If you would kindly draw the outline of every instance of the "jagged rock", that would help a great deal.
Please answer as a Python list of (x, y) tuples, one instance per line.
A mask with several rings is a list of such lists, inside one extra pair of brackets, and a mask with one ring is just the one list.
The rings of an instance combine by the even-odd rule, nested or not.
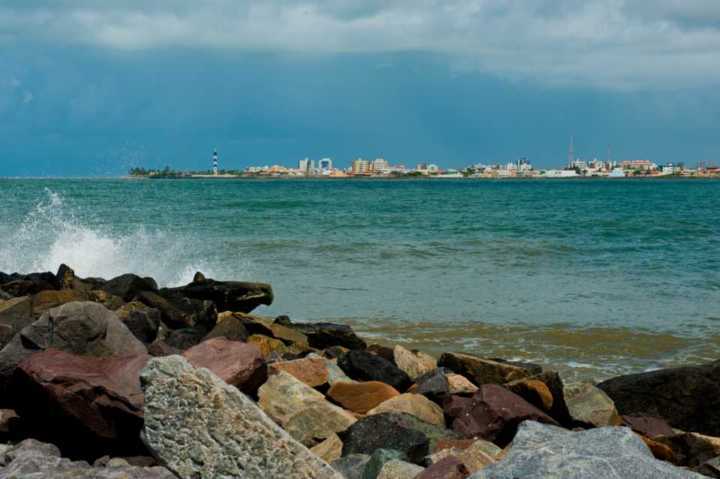
[(648, 437), (653, 438), (660, 436), (669, 436), (674, 434), (673, 429), (668, 425), (666, 421), (660, 418), (645, 416), (622, 416), (623, 423), (638, 433)]
[(322, 441), (335, 434), (345, 430), (357, 421), (354, 415), (326, 401), (319, 401), (299, 411), (290, 418), (284, 428), (290, 435), (301, 443), (309, 447), (313, 446)]
[(331, 386), (339, 382), (345, 382), (354, 383), (355, 381), (348, 377), (345, 373), (337, 364), (337, 360), (324, 358), (326, 362), (326, 367), (328, 371), (328, 384)]
[(507, 445), (512, 439), (520, 423), (527, 420), (533, 420), (551, 424), (557, 424), (555, 420), (517, 395), (500, 386), (493, 384), (485, 384), (470, 398), (451, 397), (444, 405), (446, 415), (452, 419), (452, 429), (466, 437), (477, 437), (485, 439), (501, 446)]
[(554, 397), (546, 384), (538, 379), (521, 379), (509, 383), (505, 385), (507, 389), (521, 397), (538, 408), (546, 412), (550, 412), (554, 402)]
[(205, 335), (215, 326), (217, 319), (217, 310), (215, 304), (211, 301), (206, 301), (188, 298), (176, 291), (164, 289), (158, 292), (144, 291), (138, 294), (136, 299), (150, 307), (160, 311), (163, 322), (173, 329), (190, 328), (201, 326), (206, 328)]
[(151, 278), (142, 278), (134, 274), (125, 274), (108, 280), (100, 289), (108, 293), (119, 297), (128, 302), (133, 300), (139, 293), (147, 291), (157, 291), (158, 287), (156, 282)]
[(363, 417), (345, 431), (338, 434), (343, 442), (343, 455), (354, 454), (371, 454), (378, 449), (392, 449), (405, 453), (413, 463), (420, 464), (429, 451), (429, 440), (426, 434), (412, 427), (413, 421), (406, 420), (405, 416), (412, 417), (404, 414), (386, 413)]
[(292, 438), (261, 411), (252, 400), (204, 368), (195, 369), (182, 357), (170, 356), (151, 360), (141, 376), (146, 398), (145, 413), (144, 441), (157, 458), (182, 479), (237, 477), (252, 479), (282, 478), (287, 479), (343, 479), (332, 468)]
[(101, 357), (81, 356), (53, 349), (31, 355), (20, 363), (13, 378), (12, 387), (16, 411), (48, 440), (61, 445), (66, 453), (83, 457), (96, 457), (109, 452), (133, 454), (143, 450), (138, 437), (142, 426), (143, 395), (140, 386), (139, 373), (149, 359), (148, 355)]
[(384, 383), (377, 381), (371, 381), (367, 382), (337, 382), (331, 386), (327, 394), (331, 399), (341, 405), (345, 408), (356, 413), (364, 414), (384, 402), (400, 394), (396, 389)]
[(176, 292), (188, 298), (204, 301), (212, 301), (216, 306), (218, 311), (228, 311), (248, 313), (261, 305), (271, 305), (274, 299), (272, 288), (269, 284), (229, 281), (219, 281), (204, 278), (200, 281), (195, 281), (183, 287), (165, 289), (160, 292), (169, 291)]
[(272, 337), (283, 342), (285, 345), (294, 345), (298, 348), (305, 349), (309, 349), (309, 342), (307, 336), (300, 332), (284, 325), (275, 323), (270, 320), (253, 316), (245, 316), (243, 321), (245, 326), (250, 334), (258, 334)]
[(385, 463), (377, 476), (377, 479), (413, 479), (424, 470), (422, 467), (398, 459), (394, 459)]
[(394, 363), (409, 376), (413, 382), (420, 376), (436, 369), (437, 367), (437, 360), (431, 356), (418, 351), (411, 351), (397, 344), (393, 350)]
[(248, 338), (248, 342), (256, 345), (260, 350), (264, 358), (269, 358), (272, 356), (282, 357), (283, 355), (291, 352), (291, 349), (280, 340), (266, 336), (257, 334), (253, 334)]
[(564, 392), (564, 398), (572, 419), (576, 424), (595, 427), (610, 426), (616, 426), (622, 424), (622, 420), (619, 415), (612, 400), (601, 390), (589, 383), (576, 383), (565, 385)]
[(161, 326), (158, 336), (163, 341), (170, 346), (180, 351), (183, 351), (201, 343), (207, 335), (208, 331), (206, 325), (197, 325), (190, 327), (177, 329), (167, 330)]
[(387, 346), (376, 344), (372, 344), (367, 346), (366, 351), (370, 352), (387, 360), (396, 365), (395, 360), (395, 356), (393, 348)]
[(453, 456), (449, 456), (431, 465), (418, 475), (415, 479), (464, 479), (468, 476), (469, 472), (464, 464), (457, 458)]
[(495, 479), (520, 478), (526, 479), (615, 477), (620, 478), (687, 479), (703, 477), (696, 474), (655, 459), (641, 439), (629, 429), (617, 427), (604, 427), (578, 432), (572, 432), (556, 427), (545, 425), (532, 421), (526, 421), (521, 425), (510, 449), (505, 458), (496, 464), (488, 466), (472, 476), (471, 479)]
[(58, 281), (55, 274), (48, 272), (42, 273), (34, 273), (23, 275), (15, 273), (10, 275), (5, 275), (0, 278), (0, 288), (6, 293), (13, 297), (28, 296), (32, 295), (44, 290), (52, 290), (59, 289)]
[(344, 479), (362, 479), (365, 467), (370, 459), (370, 455), (364, 454), (350, 454), (332, 462), (333, 469), (340, 473)]
[(684, 430), (693, 431), (714, 436), (720, 436), (720, 367), (720, 360), (703, 365), (675, 368), (617, 377), (603, 382), (598, 385), (614, 402), (621, 415), (648, 415), (664, 418), (671, 426)]
[[(50, 444), (44, 444), (33, 439), (27, 439), (17, 445), (8, 448), (4, 455), (5, 461), (0, 456), (0, 478), (5, 479), (177, 479), (170, 471), (161, 467), (139, 467), (129, 465), (126, 461), (115, 459), (110, 461), (103, 467), (94, 467), (85, 462), (73, 462), (68, 459), (60, 457), (60, 451), (54, 446)], [(8, 463), (2, 468), (3, 462)]]
[(380, 472), (386, 463), (393, 460), (401, 460), (405, 458), (404, 453), (391, 449), (377, 449), (372, 454), (364, 469), (362, 477), (364, 479), (377, 479)]
[(383, 413), (405, 413), (418, 418), (426, 423), (444, 427), (445, 425), (443, 410), (438, 405), (421, 395), (417, 394), (406, 393), (394, 397), (385, 401), (371, 410), (366, 414), (371, 415)]
[(6, 387), (19, 362), (34, 353), (51, 348), (81, 355), (100, 356), (146, 354), (146, 348), (117, 317), (115, 313), (98, 304), (90, 302), (73, 302), (48, 311), (39, 319), (23, 329), (0, 351), (0, 403), (6, 403), (12, 397)]
[(318, 349), (326, 349), (335, 346), (341, 346), (350, 350), (361, 349), (365, 349), (367, 346), (365, 342), (357, 336), (349, 326), (330, 323), (309, 323), (305, 324), (297, 323), (292, 323), (288, 320), (278, 321), (276, 318), (277, 323), (299, 331), (305, 335), (308, 339), (310, 347)]
[(218, 322), (204, 339), (209, 339), (217, 337), (224, 337), (231, 340), (238, 341), (247, 341), (249, 334), (243, 320), (235, 314), (230, 314), (221, 321), (219, 316), (218, 318)]
[(273, 374), (279, 371), (285, 371), (311, 387), (315, 387), (323, 385), (327, 383), (329, 374), (326, 364), (326, 360), (316, 355), (310, 355), (307, 357), (290, 361), (281, 361), (272, 363), (268, 366), (269, 374)]
[(442, 368), (432, 370), (420, 376), (415, 379), (415, 384), (409, 392), (412, 392), (426, 396), (435, 401), (439, 401), (450, 395), (450, 385), (446, 373)]
[(10, 299), (0, 304), (0, 348), (4, 347), (18, 332), (30, 324), (35, 320), (32, 309), (32, 301), (30, 297), (25, 296)]
[(79, 290), (69, 290), (47, 290), (41, 291), (32, 296), (32, 311), (35, 318), (39, 317), (44, 312), (70, 302), (83, 301), (88, 301), (90, 298), (87, 292)]
[(438, 362), (438, 366), (444, 367), (471, 380), (475, 385), (496, 384), (501, 385), (515, 380), (527, 378), (533, 375), (542, 373), (542, 369), (538, 366), (530, 364), (523, 364), (507, 362), (495, 359), (482, 358), (468, 354), (460, 353), (444, 353)]
[(532, 377), (533, 380), (540, 380), (547, 386), (553, 398), (553, 405), (547, 413), (563, 426), (568, 427), (572, 427), (572, 420), (570, 416), (564, 396), (564, 384), (559, 374), (555, 371), (545, 371)]
[(462, 375), (453, 373), (446, 374), (448, 382), (449, 392), (451, 395), (460, 394), (471, 394), (477, 391), (478, 387), (469, 380)]
[(159, 310), (151, 308), (140, 302), (134, 301), (124, 305), (116, 311), (118, 317), (139, 340), (146, 344), (152, 343), (157, 337), (161, 319), (161, 314)]
[(320, 443), (311, 448), (310, 451), (322, 459), (326, 462), (331, 463), (342, 456), (342, 452), (343, 444), (338, 435), (333, 433), (330, 436)]
[(267, 379), (267, 371), (264, 360), (258, 348), (252, 344), (228, 340), (224, 338), (214, 338), (205, 341), (185, 351), (182, 355), (195, 367), (202, 367), (208, 369), (227, 383), (238, 388), (246, 394), (255, 395), (258, 389)]
[(671, 448), (678, 463), (685, 466), (694, 467), (698, 466), (707, 461), (720, 455), (720, 438), (704, 435), (697, 433), (681, 433), (668, 436), (659, 436), (654, 438), (654, 440)]
[(338, 359), (338, 364), (347, 375), (356, 380), (369, 381), (380, 381), (390, 385), (401, 392), (406, 390), (410, 384), (410, 380), (406, 373), (385, 359), (363, 350), (351, 350)]

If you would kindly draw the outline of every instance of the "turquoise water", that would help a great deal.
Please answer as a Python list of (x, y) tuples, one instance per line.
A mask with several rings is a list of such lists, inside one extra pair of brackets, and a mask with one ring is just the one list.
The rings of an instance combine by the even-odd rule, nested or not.
[(0, 272), (54, 270), (64, 261), (81, 275), (109, 277), (129, 271), (154, 277), (164, 285), (187, 283), (197, 269), (215, 278), (272, 282), (278, 301), (258, 312), (265, 315), (289, 314), (292, 319), (345, 321), (377, 339), (398, 341), (432, 350), (460, 349), (552, 363), (599, 375), (719, 357), (720, 317), (720, 181), (657, 180), (525, 181), (420, 180), (409, 181), (245, 180), (0, 180)]

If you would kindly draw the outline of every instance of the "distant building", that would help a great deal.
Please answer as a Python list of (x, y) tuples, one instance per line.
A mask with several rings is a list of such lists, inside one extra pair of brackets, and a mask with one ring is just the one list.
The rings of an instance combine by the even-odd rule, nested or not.
[(299, 172), (307, 176), (314, 174), (315, 167), (314, 166), (314, 161), (308, 158), (304, 158), (306, 159), (299, 160), (298, 167)]
[(371, 165), (369, 161), (361, 158), (352, 161), (351, 172), (354, 175), (369, 175), (371, 171)]
[(383, 158), (378, 158), (373, 160), (371, 166), (371, 171), (375, 174), (387, 174), (390, 170), (390, 166), (387, 160)]
[(322, 174), (327, 174), (331, 171), (333, 170), (333, 164), (332, 159), (328, 158), (324, 158), (318, 161), (318, 168)]
[(212, 162), (213, 160), (213, 167), (212, 171), (214, 176), (218, 176), (219, 174), (219, 159), (218, 155), (217, 150), (214, 150), (213, 157)]

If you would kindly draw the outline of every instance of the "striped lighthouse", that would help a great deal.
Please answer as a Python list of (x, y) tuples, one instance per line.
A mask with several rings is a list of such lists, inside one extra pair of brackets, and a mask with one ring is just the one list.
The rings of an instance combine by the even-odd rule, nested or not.
[(213, 176), (218, 176), (219, 172), (218, 166), (219, 164), (218, 155), (217, 150), (214, 150), (213, 157)]

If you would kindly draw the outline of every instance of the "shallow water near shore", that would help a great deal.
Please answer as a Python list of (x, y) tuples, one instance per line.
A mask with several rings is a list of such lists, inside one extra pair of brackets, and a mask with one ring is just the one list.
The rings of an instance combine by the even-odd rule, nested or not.
[(153, 276), (163, 285), (186, 284), (197, 269), (214, 278), (272, 282), (276, 295), (275, 305), (257, 311), (264, 316), (287, 314), (296, 321), (339, 321), (380, 342), (396, 342), (428, 351), (463, 350), (488, 356), (530, 360), (560, 368), (567, 376), (593, 378), (720, 358), (720, 223), (716, 211), (720, 193), (719, 181), (365, 181), (0, 180), (0, 272), (55, 271), (62, 261), (72, 266), (80, 276), (110, 277), (127, 272)]

